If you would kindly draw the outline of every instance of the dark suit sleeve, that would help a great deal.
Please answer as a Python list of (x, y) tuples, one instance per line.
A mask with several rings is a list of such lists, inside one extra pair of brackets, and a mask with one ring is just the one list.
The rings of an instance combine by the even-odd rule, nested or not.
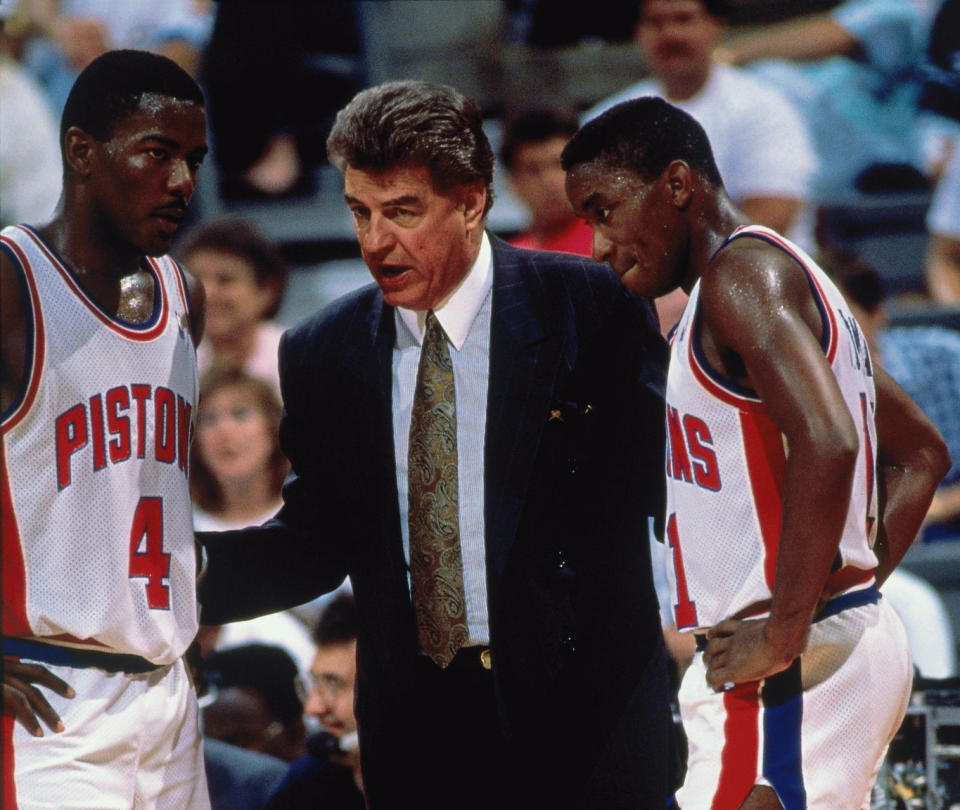
[(199, 584), (202, 623), (215, 624), (244, 619), (301, 604), (336, 588), (348, 574), (347, 557), (349, 533), (342, 525), (345, 506), (338, 497), (336, 488), (337, 466), (324, 432), (337, 430), (320, 419), (316, 375), (308, 361), (312, 348), (302, 335), (292, 340), (287, 333), (280, 344), (280, 368), (284, 410), (280, 428), (281, 446), (292, 467), (283, 490), (284, 504), (277, 516), (263, 525), (234, 531), (196, 534), (206, 551), (207, 562)]

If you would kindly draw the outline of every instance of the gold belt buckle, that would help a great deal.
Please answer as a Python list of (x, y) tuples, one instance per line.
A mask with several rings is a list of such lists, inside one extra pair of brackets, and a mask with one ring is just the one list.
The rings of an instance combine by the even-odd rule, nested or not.
[(479, 658), (481, 666), (486, 670), (490, 670), (492, 667), (492, 657), (491, 652), (489, 648), (488, 648), (481, 651)]

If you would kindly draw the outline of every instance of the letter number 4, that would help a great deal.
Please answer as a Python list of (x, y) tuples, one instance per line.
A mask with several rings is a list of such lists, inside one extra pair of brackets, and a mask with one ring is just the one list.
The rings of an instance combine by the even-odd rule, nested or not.
[(147, 580), (145, 587), (148, 607), (152, 609), (170, 609), (169, 586), (163, 582), (170, 575), (170, 554), (163, 550), (163, 500), (159, 497), (142, 497), (137, 506), (133, 519), (130, 535), (130, 553), (129, 576), (133, 578), (143, 578)]

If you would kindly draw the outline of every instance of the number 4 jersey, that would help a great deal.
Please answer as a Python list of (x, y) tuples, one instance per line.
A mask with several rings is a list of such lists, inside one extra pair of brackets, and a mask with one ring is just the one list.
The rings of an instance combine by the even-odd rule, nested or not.
[[(709, 627), (726, 618), (762, 615), (769, 608), (780, 539), (783, 476), (788, 450), (783, 437), (756, 394), (719, 375), (703, 358), (698, 338), (698, 280), (673, 336), (667, 387), (667, 507), (666, 540), (669, 547), (667, 579), (670, 584), (676, 625), (681, 630)], [(819, 267), (801, 250), (766, 227), (752, 226), (737, 229), (729, 238), (760, 238), (789, 253), (805, 271), (823, 320), (822, 346), (861, 438), (851, 500), (830, 585), (835, 592), (870, 583), (877, 560), (872, 550), (876, 519), (875, 446), (875, 391), (871, 361), (863, 335), (838, 290)]]
[(83, 291), (69, 267), (28, 227), (9, 227), (2, 232), (2, 247), (20, 273), (27, 315), (27, 350), (25, 384), (2, 416), (2, 567), (3, 634), (138, 655), (160, 666), (180, 657), (197, 632), (196, 564), (188, 484), (188, 458), (198, 387), (187, 292), (182, 271), (169, 257), (146, 260), (154, 281), (154, 309), (149, 321), (132, 325), (106, 313)]

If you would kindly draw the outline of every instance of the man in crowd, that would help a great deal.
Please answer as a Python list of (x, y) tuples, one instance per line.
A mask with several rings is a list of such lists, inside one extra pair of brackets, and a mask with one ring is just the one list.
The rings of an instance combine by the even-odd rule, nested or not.
[(666, 664), (645, 530), (662, 503), (664, 345), (651, 305), (625, 292), (608, 270), (582, 257), (517, 250), (486, 233), (484, 222), (493, 200), (493, 157), (476, 104), (447, 86), (405, 80), (363, 90), (339, 114), (328, 141), (330, 160), (344, 172), (344, 192), (364, 259), (375, 281), (287, 332), (279, 350), (284, 413), (280, 439), (293, 468), (277, 518), (258, 528), (201, 537), (209, 557), (201, 592), (205, 621), (219, 623), (305, 602), (351, 578), (358, 616), (356, 708), (365, 795), (370, 808), (609, 808), (664, 807), (668, 797), (670, 716)]

